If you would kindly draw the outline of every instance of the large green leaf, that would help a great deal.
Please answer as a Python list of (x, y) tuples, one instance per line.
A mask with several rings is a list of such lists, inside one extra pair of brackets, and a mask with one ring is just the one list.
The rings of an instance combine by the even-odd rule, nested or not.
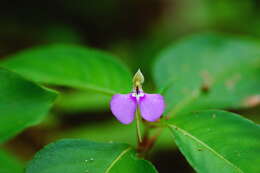
[(110, 95), (116, 92), (128, 92), (131, 88), (131, 80), (129, 71), (120, 63), (116, 59), (116, 58), (104, 52), (79, 46), (67, 45), (51, 45), (49, 46), (44, 46), (24, 51), (8, 58), (2, 65), (19, 73), (29, 79), (46, 84), (59, 85), (92, 90), (101, 92)]
[(0, 161), (1, 159), (0, 166), (0, 173), (23, 173), (23, 165), (12, 156), (8, 153), (2, 150), (0, 150)]
[(251, 40), (241, 39), (215, 34), (204, 34), (191, 37), (167, 48), (166, 50), (162, 51), (155, 63), (154, 77), (158, 88), (161, 88), (162, 92), (165, 97), (167, 105), (167, 110), (168, 114), (173, 115), (177, 113), (209, 108), (234, 108), (252, 106), (254, 106), (249, 104), (250, 98), (260, 94), (260, 89), (259, 85), (260, 81), (260, 44)]
[(68, 173), (80, 173), (85, 172), (94, 173), (117, 173), (121, 172), (130, 173), (155, 173), (157, 172), (153, 166), (148, 161), (142, 160), (137, 158), (135, 152), (132, 148), (125, 144), (111, 143), (100, 143), (92, 142), (84, 140), (76, 139), (65, 139), (49, 145), (39, 152), (38, 152), (34, 158), (29, 164), (26, 170), (26, 173)]
[(235, 114), (222, 111), (204, 111), (177, 116), (167, 123), (172, 132), (178, 146), (189, 162), (197, 172), (202, 173), (255, 173), (260, 172), (260, 165), (259, 167), (260, 159), (260, 126), (255, 124), (254, 123)]
[(34, 125), (40, 121), (48, 112), (54, 101), (56, 97), (56, 93), (48, 91), (33, 83), (24, 79), (18, 75), (9, 71), (0, 68), (0, 129), (0, 142), (2, 142), (17, 134), (17, 133), (21, 131), (25, 128), (29, 126)]

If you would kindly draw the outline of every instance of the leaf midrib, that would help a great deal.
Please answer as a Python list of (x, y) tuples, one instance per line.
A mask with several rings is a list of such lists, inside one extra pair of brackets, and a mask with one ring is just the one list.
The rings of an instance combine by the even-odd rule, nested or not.
[(127, 148), (121, 152), (109, 166), (105, 171), (105, 173), (109, 173), (109, 172), (112, 168), (125, 154), (131, 150), (131, 147), (129, 147)]
[(246, 173), (240, 169), (240, 168), (235, 165), (230, 161), (216, 151), (205, 143), (185, 130), (181, 128), (171, 124), (167, 126), (169, 126), (169, 127), (177, 130), (177, 131), (179, 130), (182, 134), (183, 132), (183, 135), (188, 137), (198, 143), (205, 147), (207, 149), (215, 155), (221, 159), (232, 167), (240, 173)]

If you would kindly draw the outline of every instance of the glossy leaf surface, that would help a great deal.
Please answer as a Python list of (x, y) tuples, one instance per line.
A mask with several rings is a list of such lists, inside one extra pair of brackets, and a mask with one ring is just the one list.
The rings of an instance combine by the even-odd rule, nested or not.
[(177, 116), (167, 123), (172, 132), (176, 142), (181, 151), (189, 162), (198, 173), (253, 173), (260, 172), (259, 162), (260, 164), (260, 126), (238, 115), (228, 112), (211, 110), (213, 111), (204, 111)]
[(76, 139), (65, 139), (51, 144), (47, 146), (42, 150), (36, 154), (34, 158), (29, 164), (26, 170), (26, 173), (32, 173), (36, 172), (41, 173), (61, 173), (59, 172), (68, 173), (93, 172), (98, 173), (116, 173), (120, 172), (133, 173), (140, 173), (144, 172), (151, 173), (155, 173), (157, 172), (153, 166), (147, 161), (138, 159), (135, 152), (130, 146), (125, 144), (111, 143), (99, 143)]
[(79, 46), (71, 45), (52, 45), (48, 46), (44, 46), (27, 50), (10, 57), (1, 65), (5, 67), (13, 70), (29, 79), (46, 84), (71, 87), (91, 90), (110, 95), (114, 94), (116, 92), (129, 92), (131, 89), (131, 81), (130, 74), (127, 68), (123, 65), (113, 56), (104, 52)]
[(26, 80), (20, 76), (12, 72), (0, 68), (0, 130), (0, 142), (4, 141), (15, 135), (27, 127), (34, 125), (40, 122), (48, 112), (52, 105), (56, 97), (56, 93), (45, 89), (39, 86), (32, 82)]

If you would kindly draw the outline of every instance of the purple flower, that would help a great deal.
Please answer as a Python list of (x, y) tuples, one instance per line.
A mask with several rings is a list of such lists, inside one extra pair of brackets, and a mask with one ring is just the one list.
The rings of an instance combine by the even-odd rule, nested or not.
[(160, 118), (160, 117), (164, 111), (165, 106), (164, 101), (164, 97), (159, 94), (148, 94), (143, 92), (142, 87), (142, 83), (144, 82), (144, 78), (140, 70), (138, 70), (133, 79), (134, 87), (133, 92), (128, 94), (115, 94), (112, 98), (110, 103), (110, 107), (112, 112), (117, 119), (122, 123), (124, 124), (128, 124), (132, 122), (133, 121), (135, 116), (135, 112), (139, 109), (142, 117), (144, 119), (151, 122), (155, 121)]

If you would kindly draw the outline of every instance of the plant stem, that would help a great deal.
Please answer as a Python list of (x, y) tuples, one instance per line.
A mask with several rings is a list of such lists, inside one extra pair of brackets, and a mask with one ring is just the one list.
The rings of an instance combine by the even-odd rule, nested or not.
[(139, 143), (137, 147), (138, 156), (141, 158), (146, 158), (147, 156), (149, 151), (151, 150), (155, 143), (157, 139), (160, 135), (163, 129), (162, 127), (156, 127), (156, 131), (157, 130), (154, 136), (150, 136), (150, 132), (152, 127), (147, 124), (145, 124), (145, 128), (144, 132), (143, 139), (142, 143)]
[(142, 143), (142, 139), (141, 128), (140, 124), (141, 120), (140, 117), (139, 108), (137, 108), (137, 110), (135, 114), (136, 118), (136, 125), (137, 135), (138, 141), (138, 145)]

